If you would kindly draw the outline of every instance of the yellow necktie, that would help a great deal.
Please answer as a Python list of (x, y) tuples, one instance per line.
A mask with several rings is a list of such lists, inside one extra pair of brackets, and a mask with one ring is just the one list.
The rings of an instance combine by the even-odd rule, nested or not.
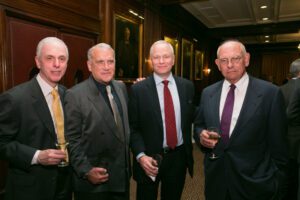
[(64, 119), (61, 106), (60, 104), (60, 100), (58, 92), (56, 89), (53, 89), (51, 93), (53, 98), (52, 107), (53, 114), (54, 116), (54, 120), (56, 128), (57, 136), (57, 147), (62, 150), (66, 153), (66, 159), (65, 159), (68, 163), (69, 158), (68, 157), (67, 144), (65, 140), (64, 131)]
[(60, 103), (59, 95), (57, 90), (55, 89), (53, 89), (51, 93), (53, 97), (52, 108), (54, 116), (54, 120), (56, 128), (57, 134), (57, 139), (59, 144), (61, 144), (65, 143), (64, 130), (64, 120), (62, 111)]

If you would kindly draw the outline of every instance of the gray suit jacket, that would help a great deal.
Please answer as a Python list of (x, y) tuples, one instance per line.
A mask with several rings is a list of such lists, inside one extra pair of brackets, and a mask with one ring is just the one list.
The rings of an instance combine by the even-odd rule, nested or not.
[[(249, 83), (244, 101), (235, 127), (230, 138), (229, 144), (225, 145), (221, 138), (216, 147), (216, 154), (220, 157), (215, 160), (209, 160), (209, 155), (205, 155), (204, 163), (205, 171), (205, 194), (207, 199), (215, 199), (224, 200), (228, 190), (232, 199), (240, 199), (259, 200), (272, 199), (281, 192), (288, 156), (287, 156), (286, 131), (287, 130), (283, 96), (279, 88), (272, 84), (249, 76)], [(195, 133), (194, 135), (195, 141), (199, 143), (199, 133), (208, 127), (220, 127), (219, 106), (223, 80), (210, 86), (203, 90), (200, 103), (195, 120)], [(202, 148), (205, 152), (209, 152), (209, 149)]]
[[(71, 163), (75, 171), (74, 178), (74, 183), (75, 191), (90, 192), (101, 192), (105, 191), (118, 192), (124, 192), (130, 176), (130, 167), (128, 145), (129, 147), (129, 130), (127, 108), (127, 92), (124, 83), (112, 80), (112, 83), (119, 98), (122, 106), (125, 140), (122, 140), (118, 135), (118, 129), (114, 121), (113, 115), (91, 76), (90, 78), (68, 90), (65, 97), (65, 102), (67, 127), (66, 136), (69, 142)], [(94, 166), (97, 166), (104, 159), (108, 164), (109, 181), (103, 184), (93, 185), (84, 178), (86, 173)]]

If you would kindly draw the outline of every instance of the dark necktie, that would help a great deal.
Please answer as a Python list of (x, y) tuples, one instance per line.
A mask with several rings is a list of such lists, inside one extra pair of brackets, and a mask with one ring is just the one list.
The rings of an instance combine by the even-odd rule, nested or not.
[(168, 80), (164, 80), (163, 82), (164, 86), (164, 103), (165, 121), (166, 132), (167, 144), (169, 148), (173, 149), (176, 147), (177, 143), (177, 134), (176, 127), (175, 114), (173, 102), (172, 97), (170, 91), (168, 87)]
[(236, 87), (234, 84), (230, 84), (230, 89), (227, 95), (227, 97), (224, 106), (221, 119), (221, 127), (222, 139), (224, 142), (224, 144), (228, 144), (229, 140), (229, 134), (231, 122), (232, 115), (234, 102), (234, 91)]
[(122, 140), (124, 140), (123, 126), (121, 116), (118, 108), (111, 91), (111, 87), (112, 86), (108, 85), (107, 84), (106, 89), (109, 100), (113, 113), (116, 124), (119, 130), (119, 135)]

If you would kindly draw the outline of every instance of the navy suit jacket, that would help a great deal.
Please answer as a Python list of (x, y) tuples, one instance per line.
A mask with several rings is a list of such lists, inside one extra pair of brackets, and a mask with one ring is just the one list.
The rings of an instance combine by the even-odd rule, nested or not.
[[(30, 199), (37, 200), (45, 199), (53, 200), (58, 179), (58, 166), (30, 165), (34, 155), (37, 150), (52, 149), (56, 149), (55, 144), (57, 139), (51, 114), (41, 89), (35, 77), (34, 78), (29, 81), (15, 87), (8, 91), (1, 94), (0, 99), (0, 153), (1, 157), (9, 162), (9, 167), (6, 188), (6, 199)], [(62, 102), (65, 88), (59, 85), (59, 92)]]
[[(161, 153), (163, 146), (163, 124), (158, 95), (153, 75), (144, 80), (131, 86), (131, 94), (129, 102), (129, 115), (131, 139), (131, 147), (134, 156), (133, 163), (133, 175), (136, 181), (145, 179), (146, 176), (143, 170), (135, 158), (139, 153), (144, 152), (149, 156), (156, 154)], [(191, 176), (193, 173), (193, 164), (191, 134), (191, 126), (194, 113), (193, 96), (194, 98), (194, 87), (191, 81), (178, 77), (174, 76), (179, 96), (181, 112), (181, 127), (183, 136), (183, 140), (186, 153), (186, 165), (188, 168)]]
[[(244, 101), (235, 127), (230, 138), (229, 144), (226, 145), (220, 140), (216, 147), (216, 154), (220, 157), (215, 160), (209, 160), (209, 154), (205, 156), (204, 160), (205, 174), (205, 195), (207, 199), (215, 199), (224, 200), (228, 191), (232, 199), (239, 199), (260, 200), (271, 199), (276, 196), (283, 186), (283, 180), (285, 176), (285, 168), (288, 158), (286, 136), (287, 126), (283, 95), (278, 87), (267, 82), (251, 77), (249, 77), (249, 83)], [(194, 138), (199, 144), (199, 133), (208, 127), (220, 127), (219, 106), (223, 80), (208, 87), (203, 90), (199, 106), (196, 114)], [(209, 152), (209, 149), (201, 147), (204, 152)]]
[(300, 80), (299, 78), (295, 80), (293, 80), (294, 84), (293, 90), (291, 91), (291, 95), (289, 100), (289, 104), (287, 108), (288, 121), (289, 127), (288, 126), (289, 132), (289, 141), (291, 153), (293, 153), (294, 158), (298, 160), (298, 163), (300, 163), (300, 145), (299, 147), (300, 141)]

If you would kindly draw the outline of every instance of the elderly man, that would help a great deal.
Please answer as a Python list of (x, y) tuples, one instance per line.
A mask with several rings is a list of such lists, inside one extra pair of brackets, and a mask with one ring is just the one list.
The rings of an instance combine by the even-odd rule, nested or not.
[(39, 71), (38, 75), (27, 82), (17, 86), (10, 90), (0, 95), (0, 155), (9, 162), (9, 167), (8, 176), (5, 193), (5, 200), (25, 199), (36, 200), (71, 200), (71, 175), (70, 167), (57, 167), (61, 160), (67, 160), (67, 156), (64, 151), (56, 149), (56, 145), (59, 141), (64, 140), (64, 126), (63, 122), (58, 124), (55, 115), (55, 111), (53, 106), (57, 103), (58, 107), (62, 113), (63, 97), (65, 88), (58, 83), (65, 73), (69, 56), (67, 47), (63, 41), (54, 37), (47, 37), (40, 41), (37, 47), (35, 61)]
[(114, 51), (108, 44), (100, 43), (89, 49), (87, 62), (88, 68), (91, 73), (90, 77), (67, 91), (65, 98), (67, 125), (66, 135), (70, 146), (70, 154), (72, 165), (74, 169), (74, 194), (75, 200), (129, 200), (129, 194), (130, 161), (129, 156), (129, 127), (127, 113), (127, 93), (125, 84), (114, 80), (115, 66), (115, 55)]
[[(249, 66), (250, 56), (242, 43), (236, 40), (227, 40), (220, 45), (217, 51), (217, 58), (215, 62), (225, 79), (203, 89), (199, 107), (196, 114), (194, 136), (195, 140), (206, 154), (204, 159), (205, 185), (205, 195), (207, 199), (228, 200), (262, 200), (281, 199), (284, 192), (285, 182), (285, 170), (288, 158), (286, 136), (287, 126), (283, 95), (278, 87), (270, 83), (255, 78), (248, 75), (245, 69)], [(217, 132), (221, 132), (221, 139), (217, 143), (216, 136)], [(215, 127), (219, 131), (211, 131), (209, 127)]]

